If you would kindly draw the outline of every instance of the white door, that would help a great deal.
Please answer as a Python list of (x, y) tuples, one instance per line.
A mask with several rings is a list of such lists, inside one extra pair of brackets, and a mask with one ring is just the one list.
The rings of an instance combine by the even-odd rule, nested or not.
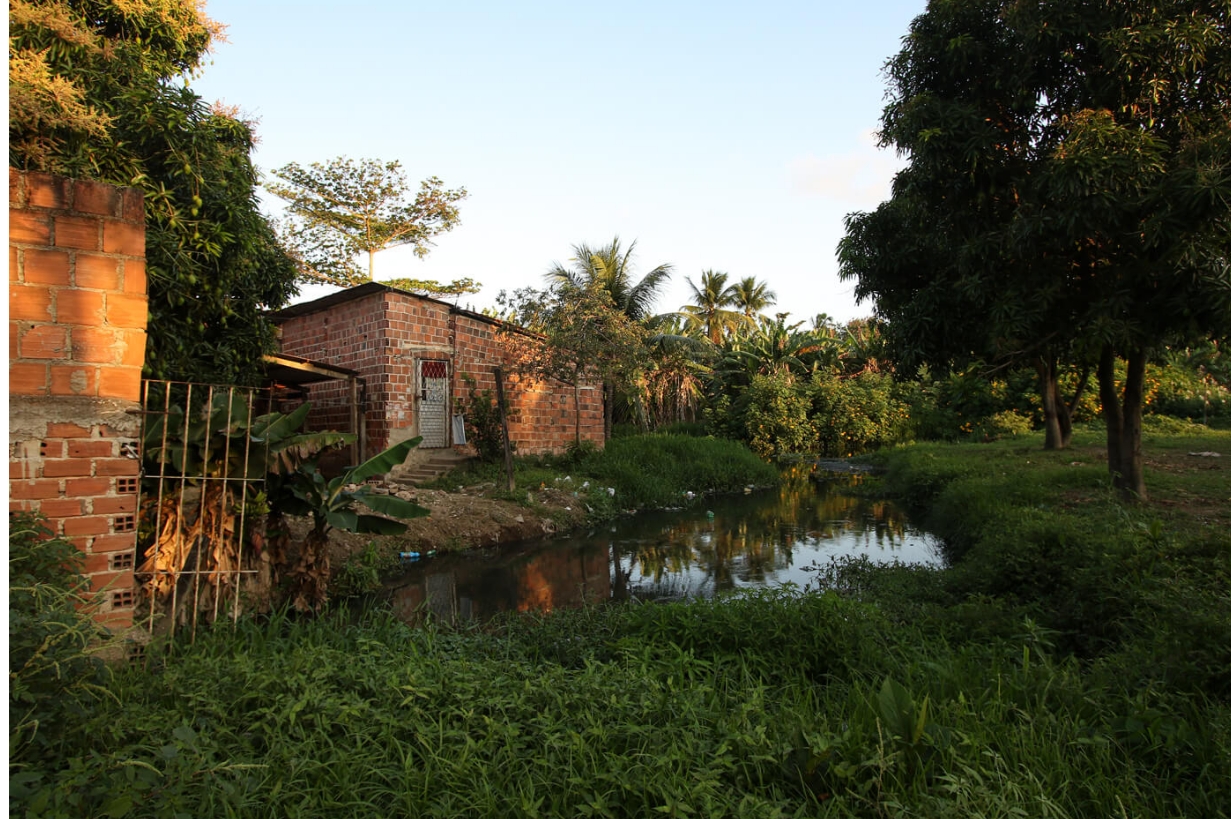
[(420, 446), (424, 448), (440, 448), (449, 446), (448, 423), (448, 407), (449, 383), (447, 362), (436, 360), (422, 360), (419, 364), (419, 384), (420, 388), (418, 412), (419, 434), (424, 438)]

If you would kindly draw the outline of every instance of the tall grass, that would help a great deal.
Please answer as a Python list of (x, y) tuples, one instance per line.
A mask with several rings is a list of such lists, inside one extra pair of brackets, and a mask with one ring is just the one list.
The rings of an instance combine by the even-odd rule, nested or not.
[[(568, 486), (574, 489), (587, 481), (593, 488), (595, 509), (667, 508), (686, 505), (689, 499), (707, 494), (737, 492), (750, 485), (769, 486), (778, 482), (777, 470), (740, 443), (728, 440), (671, 434), (652, 434), (613, 438), (603, 450), (583, 449), (561, 456), (528, 456), (515, 459), (515, 479), (518, 487), (535, 487), (541, 484), (554, 485), (563, 475), (572, 478)], [(502, 467), (490, 464), (473, 463), (440, 479), (428, 486), (451, 488), (460, 485), (500, 479)], [(613, 502), (604, 503), (599, 496), (600, 489), (615, 489)]]
[(1088, 816), (1126, 814), (1217, 816), (1231, 798), (1227, 769), (1231, 711), (1204, 698), (1097, 683), (1076, 661), (1056, 658), (1043, 633), (1023, 622), (1017, 638), (954, 646), (915, 627), (889, 624), (874, 607), (832, 594), (803, 597), (767, 594), (732, 601), (602, 609), (554, 615), (545, 628), (522, 622), (486, 631), (413, 630), (379, 613), (302, 622), (284, 618), (217, 629), (170, 657), (150, 656), (151, 668), (118, 671), (111, 701), (70, 732), (74, 753), (12, 793), (13, 815), (240, 816), (752, 816), (1005, 815)]
[[(1221, 507), (1197, 501), (1229, 497), (1223, 473), (1158, 481), (1159, 507), (1121, 507), (1091, 457), (1095, 441), (1062, 455), (1043, 454), (1028, 442), (980, 447), (918, 446), (884, 455), (890, 489), (931, 503), (932, 523), (954, 541), (954, 567), (941, 571), (853, 562), (822, 572), (823, 593), (763, 593), (686, 604), (607, 606), (461, 628), (408, 628), (381, 611), (335, 612), (311, 622), (284, 615), (216, 627), (190, 644), (150, 649), (143, 667), (117, 668), (107, 697), (62, 730), (58, 756), (26, 769), (11, 790), (10, 815), (247, 817), (830, 816), (1226, 817), (1231, 798), (1231, 691), (1226, 685), (1228, 560)], [(1227, 450), (1227, 438), (1155, 445)], [(1174, 502), (1183, 494), (1202, 515), (1182, 514)]]

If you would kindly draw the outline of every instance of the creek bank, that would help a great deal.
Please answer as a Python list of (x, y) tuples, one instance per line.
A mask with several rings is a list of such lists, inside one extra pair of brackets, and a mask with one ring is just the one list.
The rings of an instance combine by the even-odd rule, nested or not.
[[(389, 484), (389, 489), (429, 510), (428, 516), (406, 521), (407, 531), (397, 535), (379, 535), (355, 533), (334, 529), (329, 531), (330, 561), (335, 570), (373, 542), (381, 552), (394, 553), (406, 551), (443, 553), (481, 547), (498, 545), (565, 532), (582, 525), (588, 516), (583, 502), (568, 492), (553, 488), (530, 490), (524, 503), (491, 496), (496, 492), (494, 484), (485, 483), (455, 491), (432, 489), (407, 489)], [(312, 524), (308, 518), (294, 518), (290, 521), (293, 541), (301, 542)]]

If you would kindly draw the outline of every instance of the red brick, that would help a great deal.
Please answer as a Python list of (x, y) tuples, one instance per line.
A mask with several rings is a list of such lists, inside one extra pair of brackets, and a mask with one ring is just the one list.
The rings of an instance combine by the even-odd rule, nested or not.
[(10, 166), (9, 173), (10, 204), (20, 206), (24, 205), (25, 199), (25, 173), (11, 167)]
[(9, 481), (23, 480), (26, 476), (27, 463), (23, 460), (17, 461), (11, 460), (9, 466)]
[(9, 391), (11, 395), (40, 395), (47, 394), (49, 388), (48, 369), (46, 364), (26, 363), (16, 363), (10, 362), (10, 368)]
[(148, 313), (148, 299), (143, 296), (108, 294), (106, 308), (107, 322), (110, 326), (138, 329), (146, 329)]
[(127, 259), (123, 265), (123, 289), (125, 293), (143, 296), (147, 294), (147, 278), (145, 261), (138, 259)]
[(125, 221), (145, 223), (145, 212), (143, 194), (138, 188), (126, 188), (121, 190), (123, 205), (123, 217)]
[(76, 438), (89, 437), (91, 433), (90, 429), (71, 423), (48, 423), (46, 437), (57, 438)]
[(54, 217), (55, 235), (55, 246), (88, 250), (98, 250), (100, 245), (99, 232), (100, 220), (95, 218), (62, 215)]
[(100, 459), (95, 461), (95, 476), (135, 476), (139, 474), (139, 463), (137, 459), (121, 458), (113, 458), (111, 459)]
[(106, 572), (110, 571), (110, 567), (111, 555), (106, 553), (95, 553), (86, 555), (83, 567), (83, 573), (89, 575)]
[(10, 284), (9, 291), (10, 301), (9, 316), (10, 320), (22, 320), (40, 322), (54, 321), (54, 314), (51, 305), (51, 294), (48, 287), (41, 285), (20, 285)]
[(44, 459), (58, 459), (67, 457), (66, 448), (66, 440), (60, 439), (45, 437), (41, 443), (41, 454)]
[(83, 515), (83, 501), (78, 499), (46, 499), (41, 502), (40, 511), (49, 518), (65, 518)]
[(68, 457), (75, 458), (110, 457), (114, 454), (114, 445), (111, 440), (70, 440), (68, 444)]
[(63, 366), (56, 366), (52, 365), (51, 370), (50, 393), (54, 395), (77, 395), (94, 396), (98, 395), (98, 373), (96, 367), (84, 365), (80, 366), (67, 365)]
[(113, 186), (95, 182), (85, 181), (76, 181), (74, 188), (73, 209), (79, 212), (117, 217), (122, 214), (121, 194), (119, 189)]
[(91, 497), (108, 494), (111, 490), (111, 480), (106, 477), (88, 477), (84, 478), (71, 478), (66, 481), (65, 494), (70, 497)]
[(15, 245), (10, 245), (9, 252), (9, 282), (17, 282), (21, 280), (20, 273), (20, 259), (18, 249)]
[(118, 262), (116, 258), (91, 254), (79, 253), (76, 259), (74, 282), (77, 287), (91, 289), (120, 290), (120, 279), (118, 269)]
[(83, 516), (64, 520), (63, 531), (65, 535), (71, 537), (106, 534), (110, 533), (110, 519), (103, 516)]
[(136, 532), (122, 533), (100, 535), (94, 538), (91, 548), (94, 553), (106, 552), (131, 551), (136, 547)]
[(28, 283), (66, 286), (70, 284), (69, 265), (69, 254), (65, 251), (26, 249), (23, 254), (23, 263), (24, 281)]
[(119, 572), (102, 572), (91, 575), (91, 591), (95, 592), (107, 589), (112, 591), (129, 589), (133, 587), (133, 579), (132, 572), (127, 570)]
[(109, 329), (86, 326), (77, 326), (72, 328), (71, 345), (71, 356), (74, 361), (98, 363), (114, 363), (119, 359), (122, 349), (115, 331)]
[(26, 198), (29, 206), (34, 207), (53, 209), (66, 209), (68, 205), (68, 197), (71, 185), (71, 180), (66, 178), (42, 173), (28, 173), (26, 179)]
[(109, 253), (114, 253), (145, 258), (145, 230), (143, 224), (137, 224), (117, 222), (105, 222), (103, 228), (103, 251)]
[(9, 241), (13, 242), (46, 245), (50, 244), (51, 230), (51, 217), (48, 215), (10, 209), (9, 234)]
[(121, 355), (120, 363), (127, 366), (143, 367), (145, 360), (145, 352), (147, 337), (145, 332), (137, 330), (119, 330)]
[(101, 397), (126, 399), (139, 402), (141, 395), (141, 368), (137, 367), (103, 366), (100, 370), (100, 380), (97, 394)]
[(95, 326), (103, 323), (105, 311), (103, 293), (79, 290), (58, 290), (56, 294), (56, 322), (62, 324), (73, 324), (89, 326)]
[(69, 349), (67, 339), (67, 328), (55, 325), (36, 325), (27, 330), (21, 335), (18, 354), (20, 358), (35, 359), (65, 359), (69, 357)]
[(91, 472), (91, 461), (82, 459), (46, 459), (43, 464), (43, 475), (48, 478), (89, 476)]
[(112, 497), (94, 498), (92, 505), (92, 511), (96, 514), (131, 514), (136, 512), (137, 495), (124, 495)]
[(131, 628), (134, 623), (134, 609), (129, 608), (125, 609), (113, 609), (96, 613), (93, 619), (102, 627), (114, 633), (122, 632)]
[(31, 499), (35, 500), (53, 498), (59, 498), (61, 493), (59, 480), (38, 480), (10, 481), (9, 492), (11, 498), (20, 499)]

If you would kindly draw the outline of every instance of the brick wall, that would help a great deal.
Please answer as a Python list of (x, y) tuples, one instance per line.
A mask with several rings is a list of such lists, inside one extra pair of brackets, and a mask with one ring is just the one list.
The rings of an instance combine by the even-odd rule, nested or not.
[[(422, 360), (449, 360), (453, 405), (469, 391), (462, 374), (474, 377), (478, 390), (495, 389), (494, 367), (509, 369), (506, 355), (496, 331), (499, 323), (440, 302), (373, 285), (366, 285), (286, 311), (279, 320), (282, 352), (360, 371), (366, 384), (366, 418), (369, 455), (418, 433), (416, 413), (416, 364)], [(509, 375), (505, 392), (516, 417), (510, 424), (510, 436), (521, 453), (559, 452), (575, 440), (574, 389), (554, 382), (536, 382)], [(582, 439), (603, 445), (602, 393), (598, 384), (581, 388)], [(323, 428), (329, 417), (314, 407), (343, 401), (342, 386), (325, 384), (311, 386), (314, 428)], [(427, 457), (422, 450), (411, 459)]]
[(132, 625), (139, 463), (136, 459), (141, 372), (144, 361), (147, 310), (143, 198), (140, 191), (10, 169), (9, 337), (10, 377), (9, 387), (10, 511), (41, 511), (56, 532), (69, 538), (84, 552), (93, 590), (102, 594), (97, 618), (113, 629)]

